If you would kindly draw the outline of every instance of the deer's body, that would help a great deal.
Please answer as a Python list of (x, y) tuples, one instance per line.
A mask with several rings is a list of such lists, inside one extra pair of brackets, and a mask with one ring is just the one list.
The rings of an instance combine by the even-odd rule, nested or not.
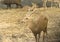
[[(40, 34), (42, 31), (44, 32), (43, 37), (43, 41), (44, 39), (45, 32), (47, 35), (47, 26), (48, 20), (45, 16), (37, 14), (38, 15), (34, 20), (27, 17), (26, 16), (26, 21), (28, 24), (28, 26), (31, 30), (35, 37), (36, 41), (37, 42), (39, 42)], [(25, 20), (24, 19), (24, 21), (25, 21)]]

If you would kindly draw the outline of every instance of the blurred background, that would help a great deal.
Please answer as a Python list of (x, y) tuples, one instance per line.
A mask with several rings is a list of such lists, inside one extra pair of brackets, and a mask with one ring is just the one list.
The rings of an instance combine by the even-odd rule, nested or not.
[[(46, 6), (49, 7), (60, 7), (60, 0), (20, 0), (20, 4), (23, 6), (32, 6), (32, 2), (33, 3), (39, 6), (39, 7), (43, 7), (46, 2)], [(15, 7), (16, 7), (16, 5), (11, 3), (14, 3), (14, 1), (18, 2), (15, 0), (0, 0), (0, 8), (4, 8), (5, 7), (6, 9), (7, 5), (4, 3), (8, 3), (7, 2), (11, 4), (13, 4), (10, 6)]]
[[(29, 27), (26, 26), (26, 24), (21, 21), (24, 19), (24, 17), (26, 17), (27, 14), (27, 17), (29, 17), (29, 15), (31, 14), (30, 19), (31, 17), (35, 17), (36, 18), (36, 15), (42, 14), (48, 18), (48, 25), (47, 25), (47, 37), (45, 37), (45, 42), (60, 42), (60, 0), (21, 0), (21, 2), (19, 2), (20, 0), (19, 1), (16, 1), (17, 3), (15, 3), (15, 0), (0, 0), (0, 42), (35, 42), (35, 38), (31, 30), (29, 29)], [(23, 6), (23, 8), (15, 8), (16, 7), (16, 4), (18, 4), (18, 2), (19, 2), (19, 4), (21, 4)], [(40, 42), (43, 42), (43, 34), (41, 33)], [(6, 9), (8, 5), (10, 7), (9, 4), (11, 4), (11, 9), (10, 8)], [(36, 6), (39, 6), (36, 9), (35, 4), (36, 4)], [(31, 8), (33, 11), (31, 11)]]

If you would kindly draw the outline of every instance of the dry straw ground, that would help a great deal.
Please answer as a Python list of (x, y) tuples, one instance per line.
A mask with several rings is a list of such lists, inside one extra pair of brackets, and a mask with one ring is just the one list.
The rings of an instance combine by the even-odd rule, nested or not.
[[(30, 11), (28, 12), (27, 8), (19, 9), (21, 8), (17, 9), (1, 9), (0, 12), (0, 39), (1, 37), (0, 42), (35, 42), (35, 39), (30, 29), (23, 23), (22, 24), (22, 19), (25, 19), (23, 18), (27, 15), (25, 14), (29, 15), (32, 11)], [(48, 27), (47, 25), (48, 29), (47, 33), (48, 31), (47, 40), (44, 41), (47, 42), (60, 42), (60, 9), (58, 8), (48, 8), (44, 10), (43, 8), (37, 8), (37, 10), (31, 14), (34, 16), (36, 15), (34, 14), (41, 14), (45, 15), (48, 19), (49, 23), (48, 21)], [(12, 35), (17, 36), (14, 38), (12, 38)], [(40, 41), (42, 42), (42, 34), (41, 37)], [(36, 16), (35, 18), (37, 18)]]

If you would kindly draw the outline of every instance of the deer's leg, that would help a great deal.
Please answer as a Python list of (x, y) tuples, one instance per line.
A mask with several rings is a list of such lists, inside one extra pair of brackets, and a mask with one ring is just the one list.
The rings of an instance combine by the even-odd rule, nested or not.
[(47, 35), (47, 28), (46, 26), (44, 33), (45, 31), (46, 37)]
[(45, 41), (47, 42), (48, 35), (47, 31), (47, 27), (46, 25), (45, 34), (45, 39), (46, 37)]
[(45, 32), (43, 32), (43, 42), (44, 42), (45, 36)]
[(47, 26), (43, 32), (43, 42), (46, 41), (45, 38), (47, 39)]
[(37, 34), (34, 34), (36, 41), (37, 42), (38, 42), (37, 38)]
[(40, 32), (38, 35), (38, 42), (40, 42)]
[(37, 42), (39, 42), (40, 36), (40, 34), (34, 34), (36, 41)]

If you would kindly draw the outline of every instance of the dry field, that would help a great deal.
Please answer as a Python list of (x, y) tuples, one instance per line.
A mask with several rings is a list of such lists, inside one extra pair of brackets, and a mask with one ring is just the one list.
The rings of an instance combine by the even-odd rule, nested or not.
[[(30, 29), (23, 23), (22, 22), (22, 21), (26, 15), (26, 13), (28, 17), (29, 15), (29, 13), (30, 15), (32, 11), (27, 11), (27, 7), (26, 9), (22, 8), (24, 9), (0, 9), (0, 42), (35, 42), (35, 39)], [(37, 10), (31, 14), (33, 15), (34, 17), (36, 13), (37, 14), (41, 14), (45, 15), (48, 19), (49, 23), (48, 21), (48, 27), (47, 25), (48, 31), (47, 29), (48, 34), (46, 40), (45, 38), (45, 42), (60, 42), (60, 9), (58, 8), (49, 8), (44, 10), (43, 8), (37, 8)], [(42, 36), (41, 34), (40, 42), (42, 42)], [(35, 16), (35, 18), (36, 18), (36, 17)], [(12, 35), (13, 35), (13, 36), (12, 37)]]

